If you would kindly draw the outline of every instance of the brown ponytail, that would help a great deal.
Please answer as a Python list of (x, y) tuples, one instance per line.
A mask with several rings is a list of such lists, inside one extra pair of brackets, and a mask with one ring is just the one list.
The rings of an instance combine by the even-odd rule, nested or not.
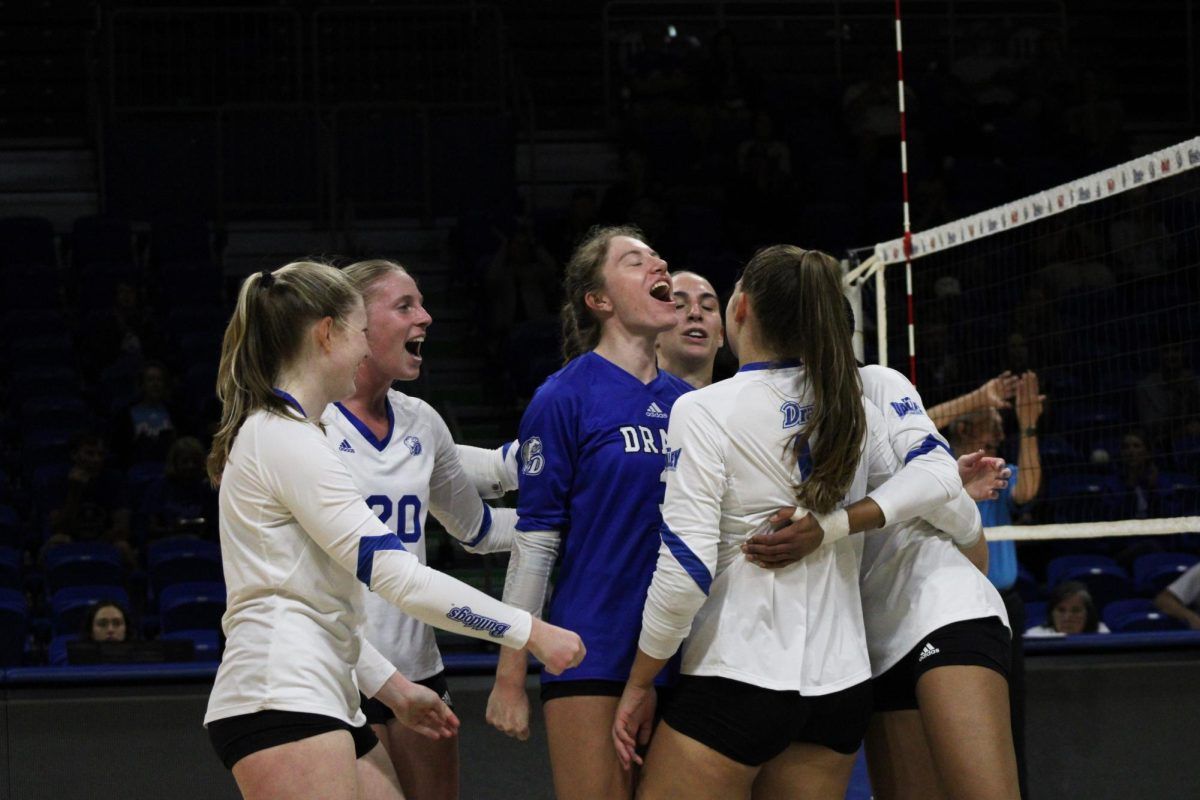
[(759, 251), (745, 268), (740, 287), (753, 305), (763, 346), (783, 357), (800, 358), (805, 366), (804, 375), (813, 396), (814, 410), (793, 442), (792, 455), (796, 459), (811, 444), (812, 472), (797, 488), (798, 503), (809, 510), (825, 513), (835, 508), (849, 488), (861, 456), (866, 433), (861, 384), (843, 299), (840, 268), (835, 258), (819, 251), (807, 251), (791, 245), (775, 245)]

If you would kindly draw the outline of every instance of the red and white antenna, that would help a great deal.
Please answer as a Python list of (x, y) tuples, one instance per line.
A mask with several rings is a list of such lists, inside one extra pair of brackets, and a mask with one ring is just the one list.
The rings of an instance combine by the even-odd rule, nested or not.
[(908, 176), (906, 116), (901, 6), (900, 0), (895, 0), (895, 34), (898, 76), (898, 94), (903, 220), (903, 243), (905, 259), (906, 298), (907, 314), (907, 333), (910, 380), (916, 385), (915, 337), (913, 288), (911, 256), (912, 250)]

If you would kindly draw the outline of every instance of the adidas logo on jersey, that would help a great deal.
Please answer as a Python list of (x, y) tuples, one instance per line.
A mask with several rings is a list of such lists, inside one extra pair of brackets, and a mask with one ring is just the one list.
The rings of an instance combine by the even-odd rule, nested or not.
[(338, 448), (340, 452), (350, 453), (354, 453), (356, 452), (350, 444), (347, 439), (343, 439), (341, 443)]
[(940, 650), (932, 645), (932, 643), (927, 642), (922, 650), (918, 659), (919, 662), (923, 661), (928, 657), (938, 654)]
[(669, 415), (663, 412), (656, 402), (652, 402), (646, 410), (646, 415), (653, 418), (666, 419)]

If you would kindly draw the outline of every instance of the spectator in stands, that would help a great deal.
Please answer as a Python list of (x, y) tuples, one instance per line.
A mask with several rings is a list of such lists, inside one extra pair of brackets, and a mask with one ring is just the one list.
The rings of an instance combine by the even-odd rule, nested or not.
[(1122, 437), (1115, 472), (1103, 481), (1108, 519), (1141, 519), (1181, 515), (1187, 500), (1177, 492), (1173, 483), (1159, 469), (1144, 433), (1135, 430), (1127, 433)]
[(1109, 227), (1110, 248), (1117, 275), (1123, 279), (1135, 279), (1162, 274), (1174, 266), (1177, 252), (1176, 239), (1172, 237), (1161, 216), (1160, 205), (1151, 201), (1149, 188), (1142, 187), (1130, 190), (1119, 196), (1118, 201), (1125, 210), (1114, 219)]
[(217, 534), (218, 495), (209, 482), (205, 468), (206, 450), (199, 440), (190, 436), (184, 436), (175, 441), (168, 452), (164, 476), (149, 486), (143, 499), (141, 511), (146, 521), (146, 539), (150, 541), (161, 538), (180, 535), (196, 536), (216, 540)]
[(590, 187), (577, 187), (572, 193), (565, 218), (550, 231), (548, 246), (556, 264), (564, 264), (576, 246), (592, 227), (600, 222), (600, 210), (596, 190)]
[(1148, 374), (1137, 383), (1136, 392), (1139, 419), (1156, 447), (1164, 448), (1173, 437), (1187, 433), (1192, 434), (1200, 432), (1196, 429), (1200, 424), (1200, 379), (1192, 369), (1185, 364), (1182, 346), (1175, 343), (1167, 343), (1159, 350), (1159, 368)]
[(102, 599), (90, 607), (85, 615), (82, 630), (82, 636), (85, 640), (97, 642), (124, 642), (132, 637), (132, 630), (128, 623), (128, 615), (122, 605), (114, 600)]
[(110, 439), (117, 462), (126, 467), (136, 463), (164, 461), (171, 445), (178, 434), (182, 415), (172, 400), (171, 379), (165, 365), (151, 360), (142, 367), (139, 398), (116, 414)]
[(1189, 569), (1156, 596), (1155, 604), (1161, 611), (1183, 622), (1192, 630), (1200, 630), (1200, 563)]
[(1108, 627), (1101, 621), (1093, 600), (1085, 584), (1077, 581), (1065, 581), (1057, 586), (1051, 594), (1047, 606), (1047, 614), (1045, 624), (1036, 626), (1027, 630), (1024, 636), (1041, 637), (1071, 635), (1083, 633), (1110, 633)]
[(488, 268), (485, 277), (485, 286), (490, 312), (489, 327), (497, 342), (505, 341), (514, 326), (526, 322), (550, 322), (554, 328), (559, 301), (559, 279), (557, 265), (553, 258), (537, 239), (531, 225), (521, 221), (510, 235), (496, 231), (501, 238), (501, 246)]
[(91, 320), (79, 338), (85, 366), (99, 371), (122, 358), (127, 358), (139, 362), (146, 358), (157, 358), (165, 355), (165, 338), (152, 310), (144, 303), (140, 288), (130, 280), (119, 280), (115, 286), (113, 306)]
[(734, 121), (743, 120), (759, 95), (760, 79), (748, 65), (732, 32), (726, 28), (722, 28), (714, 33), (709, 45), (709, 57), (703, 74), (703, 90), (705, 97), (725, 120)]
[(107, 448), (103, 436), (86, 432), (75, 439), (71, 451), (71, 465), (67, 473), (59, 479), (61, 485), (54, 487), (49, 496), (61, 498), (61, 504), (49, 511), (50, 536), (43, 547), (43, 551), (71, 541), (108, 541), (120, 549), (129, 563), (133, 562), (133, 551), (130, 541), (130, 515), (121, 474), (108, 464)]
[[(1011, 472), (1010, 481), (998, 498), (978, 502), (984, 528), (1013, 524), (1013, 511), (1035, 499), (1041, 487), (1041, 468), (1037, 440), (1037, 425), (1042, 413), (1044, 398), (1041, 394), (1037, 374), (1031, 371), (1020, 376), (1015, 385), (1015, 414), (1020, 434), (1018, 464), (1007, 464)], [(983, 449), (989, 455), (995, 455), (1003, 439), (1003, 422), (992, 398), (1004, 399), (1006, 374), (967, 395), (948, 402), (948, 408), (978, 407), (982, 396), (985, 408), (952, 418), (948, 428), (948, 437), (955, 456)], [(1012, 631), (1023, 631), (1025, 620), (1024, 603), (1015, 588), (1018, 567), (1016, 547), (1013, 541), (989, 542), (988, 577), (1003, 596)], [(1013, 636), (1012, 666), (1009, 677), (1015, 752), (1017, 756), (1022, 796), (1027, 797), (1027, 773), (1024, 756), (1024, 678), (1022, 636)], [(929, 414), (936, 421), (935, 413), (941, 413), (936, 406)]]

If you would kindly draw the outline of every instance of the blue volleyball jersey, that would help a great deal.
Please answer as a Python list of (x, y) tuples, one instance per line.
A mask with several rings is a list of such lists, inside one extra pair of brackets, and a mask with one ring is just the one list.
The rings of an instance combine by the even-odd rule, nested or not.
[[(562, 535), (559, 571), (550, 603), (548, 621), (579, 633), (589, 652), (580, 666), (555, 677), (543, 672), (543, 682), (566, 680), (626, 680), (636, 652), (643, 606), (657, 559), (664, 487), (665, 448), (669, 415), (675, 400), (693, 387), (664, 371), (648, 384), (591, 351), (571, 361), (539, 387), (520, 423), (521, 471), (519, 478), (518, 531), (556, 530)], [(660, 682), (674, 677), (665, 669)]]

